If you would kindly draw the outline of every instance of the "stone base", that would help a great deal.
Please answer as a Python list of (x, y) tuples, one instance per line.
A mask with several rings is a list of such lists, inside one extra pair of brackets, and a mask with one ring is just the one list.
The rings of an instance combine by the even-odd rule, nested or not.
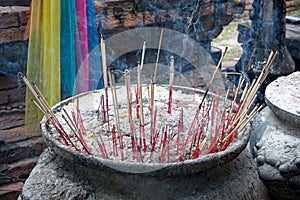
[[(59, 156), (48, 149), (41, 155), (37, 165), (34, 169), (24, 185), (22, 193), (19, 197), (18, 200), (37, 199), (221, 199), (234, 199), (239, 200), (243, 199), (247, 200), (256, 199), (269, 199), (268, 193), (266, 189), (258, 178), (256, 171), (256, 166), (247, 147), (235, 160), (206, 172), (189, 176), (180, 176), (163, 178), (159, 177), (145, 176), (134, 174), (125, 175), (116, 173), (97, 172), (93, 173), (90, 169), (84, 168), (74, 163), (69, 163)], [(128, 180), (128, 185), (124, 185), (122, 179)], [(136, 186), (131, 185), (135, 181)]]

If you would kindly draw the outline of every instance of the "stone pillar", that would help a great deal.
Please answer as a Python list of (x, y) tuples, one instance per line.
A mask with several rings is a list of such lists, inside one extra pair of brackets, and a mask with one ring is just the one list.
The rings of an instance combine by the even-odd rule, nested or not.
[[(251, 17), (252, 23), (251, 31), (252, 39), (245, 45), (244, 52), (240, 62), (236, 66), (238, 71), (245, 71), (249, 74), (256, 76), (260, 71), (263, 65), (266, 61), (271, 51), (278, 51), (278, 54), (271, 68), (270, 76), (276, 77), (287, 74), (292, 73), (295, 69), (295, 65), (293, 60), (291, 56), (286, 47), (285, 37), (286, 23), (285, 19), (286, 11), (285, 0), (254, 0), (253, 5), (254, 13)], [(256, 50), (253, 56), (253, 60), (252, 65), (247, 67), (249, 61), (252, 53), (254, 49)]]

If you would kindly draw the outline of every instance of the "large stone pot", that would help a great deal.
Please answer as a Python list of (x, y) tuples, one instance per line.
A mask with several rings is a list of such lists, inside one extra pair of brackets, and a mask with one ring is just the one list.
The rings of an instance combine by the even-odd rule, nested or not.
[(300, 72), (294, 72), (292, 75), (281, 77), (269, 84), (266, 89), (265, 95), (267, 107), (265, 108), (257, 115), (252, 124), (252, 130), (250, 142), (253, 155), (257, 164), (258, 173), (260, 178), (267, 187), (272, 195), (277, 199), (292, 200), (299, 199), (300, 193), (300, 110), (300, 99), (299, 95), (300, 89)]

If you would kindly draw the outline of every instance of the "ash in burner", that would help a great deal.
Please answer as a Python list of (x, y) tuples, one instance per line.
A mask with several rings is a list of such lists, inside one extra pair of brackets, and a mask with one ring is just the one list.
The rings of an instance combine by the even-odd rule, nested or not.
[[(66, 115), (70, 115), (80, 116), (73, 120), (79, 125), (74, 128), (80, 131), (79, 136), (83, 138), (84, 144), (88, 149), (87, 153), (107, 159), (131, 162), (141, 162), (164, 163), (175, 162), (198, 158), (200, 155), (204, 155), (215, 152), (225, 150), (229, 142), (222, 141), (221, 135), (225, 138), (225, 129), (229, 127), (229, 123), (225, 121), (225, 114), (224, 110), (219, 110), (220, 97), (211, 95), (204, 103), (202, 108), (195, 113), (203, 96), (203, 92), (189, 88), (174, 86), (173, 89), (171, 110), (170, 112), (168, 101), (169, 87), (156, 85), (155, 90), (155, 110), (149, 109), (151, 101), (148, 96), (150, 92), (147, 86), (142, 88), (143, 112), (140, 106), (134, 97), (128, 107), (125, 86), (115, 88), (118, 95), (118, 105), (119, 125), (116, 120), (112, 97), (108, 99), (108, 111), (106, 114), (104, 101), (105, 91), (100, 90), (88, 95), (87, 97), (83, 96), (63, 106), (65, 110), (56, 113), (63, 126), (68, 127), (66, 122), (62, 116)], [(75, 138), (75, 132), (66, 127), (66, 132), (71, 133), (70, 137)], [(50, 132), (55, 133), (55, 128), (51, 126)], [(75, 144), (79, 148), (81, 144), (78, 140)], [(217, 122), (217, 120), (224, 120), (224, 124)], [(236, 135), (232, 135), (228, 137), (232, 140)], [(130, 88), (133, 92), (136, 85)], [(143, 125), (140, 123), (143, 116)], [(85, 149), (80, 148), (82, 152)], [(108, 90), (110, 95), (111, 89)], [(132, 92), (129, 96), (133, 96)]]

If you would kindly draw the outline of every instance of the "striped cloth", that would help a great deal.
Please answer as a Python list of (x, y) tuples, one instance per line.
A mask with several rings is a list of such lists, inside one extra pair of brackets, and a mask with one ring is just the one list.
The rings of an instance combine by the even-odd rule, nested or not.
[[(98, 51), (98, 38), (95, 12), (92, 0), (32, 0), (31, 5), (30, 30), (29, 35), (28, 57), (26, 75), (28, 79), (36, 84), (44, 95), (51, 107), (63, 99), (79, 93), (103, 87), (102, 78), (99, 74), (102, 74), (100, 64), (100, 54)], [(28, 89), (26, 92), (25, 129), (26, 133), (32, 135), (40, 135), (39, 125), (42, 115), (31, 101), (32, 97)], [(98, 61), (93, 55), (93, 60), (89, 59), (89, 52), (95, 54), (99, 54)]]

